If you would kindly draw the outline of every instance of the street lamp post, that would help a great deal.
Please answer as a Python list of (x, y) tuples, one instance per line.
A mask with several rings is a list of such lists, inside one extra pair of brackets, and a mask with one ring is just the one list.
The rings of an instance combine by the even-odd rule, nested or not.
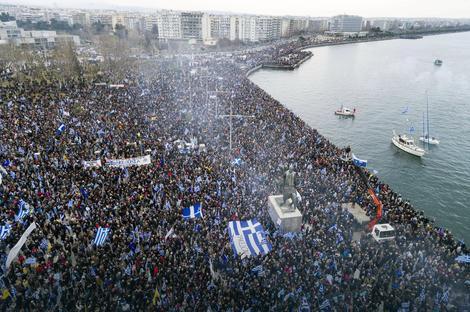
[(238, 115), (233, 115), (232, 107), (232, 103), (230, 103), (230, 114), (228, 115), (218, 115), (219, 118), (224, 118), (228, 117), (229, 119), (229, 150), (231, 153), (232, 149), (232, 128), (233, 130), (232, 121), (233, 117), (240, 118), (255, 118), (255, 116), (253, 115), (244, 115), (236, 114)]

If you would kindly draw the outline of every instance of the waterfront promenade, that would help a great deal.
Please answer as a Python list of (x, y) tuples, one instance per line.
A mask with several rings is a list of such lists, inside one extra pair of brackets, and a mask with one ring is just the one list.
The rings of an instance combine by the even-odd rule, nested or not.
[[(343, 151), (247, 79), (246, 72), (266, 62), (276, 61), (302, 48), (294, 43), (231, 57), (201, 55), (159, 60), (128, 69), (127, 80), (117, 81), (113, 73), (107, 72), (98, 80), (67, 84), (47, 83), (22, 84), (6, 73), (1, 76), (7, 86), (1, 90), (0, 118), (2, 127), (0, 160), (5, 171), (1, 191), (3, 224), (12, 228), (1, 242), (4, 257), (30, 223), (38, 224), (20, 254), (8, 270), (4, 267), (1, 310), (71, 310), (228, 311), (258, 311), (321, 310), (372, 311), (381, 308), (391, 312), (407, 306), (418, 310), (462, 306), (468, 301), (466, 282), (469, 278), (468, 266), (455, 262), (454, 258), (467, 252), (445, 229), (439, 229), (374, 175), (367, 176), (386, 207), (383, 222), (391, 222), (397, 230), (397, 239), (385, 245), (378, 244), (366, 234), (358, 242), (352, 239), (352, 216), (340, 207), (342, 203), (357, 202), (368, 215), (374, 215), (374, 207), (361, 180), (352, 164), (340, 159)], [(279, 233), (267, 214), (267, 196), (278, 193), (278, 179), (290, 164), (297, 173), (303, 220), (302, 232), (294, 236)], [(227, 229), (229, 221), (256, 219), (263, 225), (272, 248), (268, 254), (241, 259), (233, 253)], [(197, 202), (201, 204), (202, 218), (183, 218), (184, 208), (194, 207)], [(133, 166), (119, 168), (110, 165), (112, 159), (132, 159)], [(95, 243), (99, 228), (110, 229), (102, 244)], [(192, 143), (181, 148), (177, 141), (196, 142), (206, 145), (202, 150)], [(103, 81), (124, 86), (113, 88), (95, 84)], [(221, 118), (231, 114), (255, 118)], [(134, 159), (150, 155), (150, 163)]]

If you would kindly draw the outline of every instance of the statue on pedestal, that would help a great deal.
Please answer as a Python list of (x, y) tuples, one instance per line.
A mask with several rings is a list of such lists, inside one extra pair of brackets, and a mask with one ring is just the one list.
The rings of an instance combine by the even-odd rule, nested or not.
[(288, 170), (284, 173), (281, 187), (283, 196), (283, 203), (282, 207), (288, 211), (294, 211), (297, 207), (298, 198), (297, 197), (297, 192), (295, 188), (295, 173), (291, 165)]

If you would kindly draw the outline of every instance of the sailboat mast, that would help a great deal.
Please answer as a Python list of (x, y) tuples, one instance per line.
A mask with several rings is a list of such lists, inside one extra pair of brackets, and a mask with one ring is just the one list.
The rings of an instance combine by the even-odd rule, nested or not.
[(424, 111), (423, 113), (422, 124), (422, 128), (423, 134), (422, 132), (423, 138), (424, 140), (425, 138), (425, 122)]
[(429, 126), (429, 106), (428, 95), (426, 91), (427, 101), (427, 143), (429, 144), (430, 135)]

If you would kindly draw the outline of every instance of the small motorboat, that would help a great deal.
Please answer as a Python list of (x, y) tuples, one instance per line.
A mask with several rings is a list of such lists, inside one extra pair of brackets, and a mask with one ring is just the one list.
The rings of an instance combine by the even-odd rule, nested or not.
[(355, 117), (356, 108), (355, 110), (355, 108), (351, 110), (352, 109), (347, 108), (342, 106), (341, 108), (335, 111), (335, 115), (343, 116), (348, 117)]
[(415, 156), (421, 157), (425, 155), (425, 150), (416, 145), (413, 138), (407, 136), (403, 134), (399, 134), (397, 135), (394, 130), (393, 132), (392, 143), (397, 147), (402, 150), (406, 152)]
[(437, 59), (434, 61), (434, 65), (439, 66), (441, 66), (443, 63), (443, 61), (439, 59)]
[(433, 145), (439, 145), (440, 143), (440, 142), (437, 138), (433, 137), (429, 137), (427, 134), (423, 136), (420, 136), (419, 140), (424, 143), (427, 143)]

